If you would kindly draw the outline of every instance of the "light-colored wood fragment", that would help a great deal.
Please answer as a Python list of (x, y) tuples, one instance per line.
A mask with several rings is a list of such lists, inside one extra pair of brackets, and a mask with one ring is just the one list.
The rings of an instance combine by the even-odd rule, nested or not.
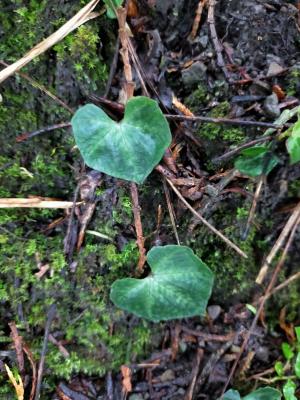
[[(39, 208), (62, 209), (67, 209), (72, 207), (74, 203), (71, 201), (66, 201), (54, 200), (49, 198), (37, 197), (30, 198), (0, 198), (0, 208)], [(77, 206), (84, 202), (78, 202), (74, 204)]]

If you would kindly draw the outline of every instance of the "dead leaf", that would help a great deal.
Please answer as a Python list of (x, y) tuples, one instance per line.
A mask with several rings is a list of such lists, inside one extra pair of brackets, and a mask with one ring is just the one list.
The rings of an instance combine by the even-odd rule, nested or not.
[(287, 337), (290, 342), (293, 342), (297, 339), (295, 338), (294, 325), (291, 323), (287, 323), (286, 320), (286, 305), (280, 312), (279, 320), (279, 324), (281, 328), (285, 333)]
[(17, 372), (16, 374), (16, 378), (13, 374), (11, 370), (7, 364), (4, 364), (8, 375), (9, 379), (14, 387), (16, 392), (17, 398), (19, 400), (24, 400), (24, 388), (22, 380), (19, 374)]
[(131, 374), (131, 369), (125, 365), (122, 365), (121, 368), (121, 373), (123, 378), (122, 380), (123, 392), (126, 394), (131, 392), (132, 391)]

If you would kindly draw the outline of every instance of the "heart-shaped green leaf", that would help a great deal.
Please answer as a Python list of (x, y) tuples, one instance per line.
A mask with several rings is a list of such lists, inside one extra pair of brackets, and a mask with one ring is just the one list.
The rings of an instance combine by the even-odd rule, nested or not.
[(166, 149), (171, 144), (171, 135), (168, 123), (158, 106), (156, 101), (141, 96), (130, 99), (126, 105), (124, 119), (118, 123), (112, 120), (103, 110), (92, 104), (88, 104), (78, 110), (72, 119), (72, 126), (76, 142), (86, 164), (92, 168), (118, 178), (120, 178), (138, 183), (142, 183), (161, 159)]
[(171, 245), (154, 247), (147, 253), (147, 261), (151, 268), (152, 272), (147, 278), (141, 279), (128, 278), (115, 281), (112, 286), (111, 291), (111, 299), (115, 305), (127, 311), (149, 320), (157, 322), (163, 320), (167, 320), (194, 316), (204, 314), (211, 293), (213, 282), (213, 275), (209, 268), (196, 256), (190, 248), (183, 246)]

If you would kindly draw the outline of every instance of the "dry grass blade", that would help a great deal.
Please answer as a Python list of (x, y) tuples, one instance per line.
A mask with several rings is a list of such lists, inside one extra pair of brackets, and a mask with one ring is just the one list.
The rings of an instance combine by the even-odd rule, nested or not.
[(99, 16), (99, 13), (92, 13), (93, 9), (95, 8), (99, 1), (100, 0), (92, 0), (65, 24), (51, 35), (38, 44), (34, 47), (20, 59), (0, 72), (0, 83), (1, 83), (16, 72), (26, 65), (31, 61), (46, 51), (60, 41), (65, 37), (71, 32), (89, 20)]
[(11, 382), (15, 389), (17, 397), (18, 400), (24, 400), (24, 388), (22, 380), (19, 374), (16, 374), (16, 379), (8, 365), (4, 364), (6, 369), (6, 371)]
[(213, 226), (204, 218), (196, 211), (192, 208), (192, 207), (184, 198), (181, 194), (176, 188), (170, 180), (166, 178), (167, 181), (173, 190), (179, 198), (194, 215), (206, 226), (217, 236), (223, 240), (227, 245), (234, 249), (237, 253), (245, 258), (249, 257), (236, 245), (232, 242), (224, 235)]
[[(65, 209), (72, 208), (74, 202), (66, 201), (62, 201), (39, 197), (35, 197), (33, 198), (4, 198), (0, 199), (0, 208), (36, 208)], [(78, 205), (82, 204), (82, 201), (75, 204)]]
[(300, 203), (299, 203), (288, 220), (285, 226), (266, 259), (263, 265), (260, 270), (258, 275), (256, 279), (256, 283), (258, 284), (262, 284), (268, 272), (269, 267), (281, 247), (293, 228), (296, 222), (299, 217), (300, 211)]

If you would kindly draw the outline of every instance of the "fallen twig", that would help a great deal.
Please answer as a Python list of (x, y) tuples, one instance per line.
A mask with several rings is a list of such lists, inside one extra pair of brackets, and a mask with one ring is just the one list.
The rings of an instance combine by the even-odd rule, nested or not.
[(190, 35), (189, 34), (189, 39), (192, 40), (194, 40), (197, 34), (197, 32), (199, 28), (200, 23), (203, 10), (207, 2), (207, 0), (200, 0), (197, 8), (195, 17)]
[(23, 349), (31, 365), (32, 371), (31, 389), (30, 393), (29, 400), (33, 400), (36, 388), (37, 376), (37, 372), (36, 365), (34, 361), (33, 355), (31, 351), (27, 345), (23, 341)]
[(170, 218), (174, 234), (178, 245), (180, 245), (180, 242), (178, 232), (176, 226), (174, 209), (172, 204), (170, 200), (170, 196), (168, 187), (167, 187), (165, 178), (163, 178), (163, 183), (166, 200)]
[(242, 240), (246, 240), (247, 237), (254, 217), (258, 202), (259, 197), (265, 180), (265, 176), (263, 175), (261, 175), (257, 184), (256, 190), (254, 195), (246, 224), (245, 229), (242, 235)]
[(167, 177), (166, 179), (167, 181), (173, 190), (179, 198), (194, 215), (206, 226), (216, 235), (220, 238), (230, 247), (234, 249), (237, 253), (245, 258), (249, 257), (236, 245), (232, 242), (224, 235), (213, 226), (204, 218), (196, 211), (193, 208), (184, 198), (181, 194), (173, 184)]
[(52, 304), (49, 309), (47, 314), (47, 318), (45, 328), (44, 338), (43, 343), (40, 360), (37, 376), (37, 380), (35, 396), (34, 398), (35, 400), (39, 400), (40, 396), (41, 387), (44, 368), (45, 358), (47, 350), (48, 340), (51, 325), (56, 314), (56, 305)]
[(217, 58), (217, 64), (222, 70), (227, 81), (231, 81), (231, 79), (223, 58), (222, 51), (223, 49), (218, 38), (216, 29), (215, 24), (215, 17), (214, 15), (216, 0), (208, 0), (208, 13), (207, 22), (209, 26), (212, 42), (216, 52)]
[[(18, 75), (29, 82), (34, 88), (37, 88), (51, 98), (57, 103), (68, 111), (73, 114), (74, 110), (68, 106), (65, 102), (51, 92), (43, 85), (36, 81), (26, 74), (24, 73), (19, 72), (15, 74)], [(0, 64), (4, 66), (9, 67), (9, 64), (8, 64), (2, 60), (0, 60)]]
[(22, 142), (28, 139), (38, 135), (44, 133), (59, 129), (71, 127), (71, 123), (67, 122), (65, 122), (57, 124), (42, 128), (38, 130), (32, 132), (24, 133), (16, 137), (16, 142)]
[[(52, 200), (52, 199), (40, 197), (34, 197), (32, 198), (4, 198), (0, 199), (0, 208), (38, 208), (61, 209), (67, 209), (73, 207), (73, 202), (67, 201)], [(82, 204), (84, 202), (79, 202), (75, 204), (78, 205)]]
[[(199, 121), (199, 122), (210, 123), (222, 124), (237, 125), (242, 126), (240, 125), (248, 126), (266, 128), (270, 128), (279, 129), (283, 127), (284, 126), (283, 125), (279, 125), (273, 123), (254, 121), (244, 120), (240, 119), (220, 118), (197, 116), (179, 115), (165, 114), (166, 119), (176, 120)], [(285, 126), (290, 126), (288, 125), (284, 125)]]
[(203, 358), (204, 353), (203, 349), (199, 348), (198, 347), (196, 354), (193, 367), (191, 374), (191, 376), (192, 378), (188, 388), (185, 395), (184, 400), (191, 400), (193, 399), (193, 395), (200, 367), (200, 364)]
[(226, 342), (231, 340), (236, 336), (236, 332), (232, 332), (228, 334), (222, 335), (206, 333), (207, 332), (202, 332), (198, 330), (194, 330), (181, 325), (180, 327), (182, 331), (190, 335), (191, 335), (202, 338), (200, 339), (206, 341)]
[(139, 250), (139, 254), (140, 254), (137, 268), (140, 273), (144, 272), (143, 271), (143, 268), (146, 261), (146, 251), (144, 245), (145, 240), (143, 235), (143, 231), (141, 219), (139, 202), (138, 197), (138, 193), (137, 186), (135, 183), (131, 182), (131, 196), (133, 204), (133, 210), (137, 239), (137, 243)]
[(256, 145), (256, 144), (263, 143), (269, 141), (273, 139), (273, 136), (263, 136), (263, 137), (253, 140), (250, 141), (241, 145), (234, 149), (229, 151), (221, 156), (212, 159), (213, 164), (214, 163), (218, 163), (226, 160), (238, 154), (243, 150)]
[(11, 330), (11, 334), (14, 344), (16, 352), (18, 367), (21, 377), (24, 378), (25, 366), (24, 362), (23, 347), (23, 341), (21, 336), (19, 335), (15, 322), (12, 322), (8, 324)]

